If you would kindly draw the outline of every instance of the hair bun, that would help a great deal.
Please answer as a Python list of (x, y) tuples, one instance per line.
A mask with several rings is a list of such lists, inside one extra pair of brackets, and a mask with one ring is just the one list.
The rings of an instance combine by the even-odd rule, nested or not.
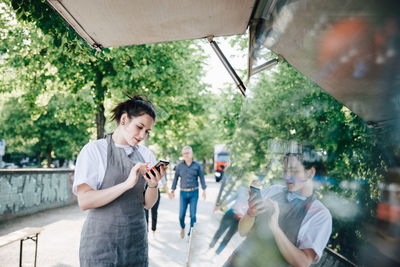
[(133, 117), (140, 116), (144, 114), (148, 114), (150, 116), (155, 120), (156, 118), (156, 113), (152, 104), (152, 103), (143, 96), (139, 95), (135, 95), (132, 97), (128, 94), (126, 89), (124, 93), (129, 99), (119, 103), (111, 112), (112, 112), (111, 120), (116, 120), (119, 125), (121, 116), (125, 113), (127, 113), (129, 117)]
[(139, 95), (135, 95), (129, 99), (133, 100), (137, 100), (146, 101), (147, 102), (144, 98)]

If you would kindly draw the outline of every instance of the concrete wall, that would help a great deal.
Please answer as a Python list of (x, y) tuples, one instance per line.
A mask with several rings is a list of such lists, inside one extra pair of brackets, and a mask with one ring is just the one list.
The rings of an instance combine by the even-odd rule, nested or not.
[(75, 202), (76, 198), (72, 193), (73, 170), (69, 169), (16, 169), (12, 170), (0, 170), (0, 222), (18, 216), (30, 214), (39, 211), (62, 206)]

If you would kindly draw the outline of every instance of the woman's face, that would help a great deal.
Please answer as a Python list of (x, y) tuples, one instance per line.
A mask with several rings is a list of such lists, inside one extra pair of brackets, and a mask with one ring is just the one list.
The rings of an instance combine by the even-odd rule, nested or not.
[(288, 191), (301, 191), (304, 187), (306, 182), (313, 177), (314, 172), (312, 167), (310, 170), (306, 170), (299, 159), (295, 156), (290, 156), (284, 160), (284, 179), (286, 182), (286, 184)]
[(140, 116), (136, 117), (129, 118), (126, 113), (121, 116), (120, 125), (118, 126), (122, 127), (122, 135), (128, 145), (134, 146), (138, 144), (147, 137), (148, 134), (151, 130), (154, 124), (153, 118), (147, 114), (144, 114)]

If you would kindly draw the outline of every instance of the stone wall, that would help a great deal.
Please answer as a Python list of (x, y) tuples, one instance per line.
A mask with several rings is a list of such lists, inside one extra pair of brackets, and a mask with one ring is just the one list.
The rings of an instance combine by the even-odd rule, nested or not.
[(0, 170), (0, 222), (18, 216), (30, 214), (35, 212), (52, 208), (64, 206), (76, 202), (76, 197), (72, 194), (73, 170), (69, 169), (15, 169), (13, 170)]

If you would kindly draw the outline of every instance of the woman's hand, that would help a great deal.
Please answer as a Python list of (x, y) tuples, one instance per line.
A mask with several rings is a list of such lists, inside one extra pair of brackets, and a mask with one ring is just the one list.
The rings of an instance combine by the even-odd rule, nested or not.
[(249, 207), (247, 213), (248, 215), (252, 217), (256, 217), (258, 215), (267, 211), (268, 207), (267, 203), (262, 199), (256, 199), (256, 195), (255, 193), (251, 195), (248, 201), (248, 205)]
[[(154, 176), (150, 169), (146, 168), (145, 172), (143, 172), (143, 176), (144, 178), (147, 182), (149, 187), (156, 187), (161, 179), (165, 173), (168, 167), (160, 166), (160, 171), (159, 173), (155, 167), (152, 167), (152, 171), (156, 174)], [(146, 173), (148, 174), (150, 178), (147, 177)]]
[(273, 207), (274, 210), (273, 211), (269, 220), (269, 226), (272, 231), (273, 231), (280, 227), (279, 226), (278, 220), (280, 211), (279, 208), (279, 206), (277, 202), (272, 200), (269, 197), (267, 200), (267, 205)]
[(137, 183), (139, 178), (139, 171), (142, 171), (146, 169), (147, 164), (142, 163), (138, 163), (133, 167), (132, 168), (128, 177), (124, 183), (127, 185), (128, 189), (130, 189), (134, 187)]

